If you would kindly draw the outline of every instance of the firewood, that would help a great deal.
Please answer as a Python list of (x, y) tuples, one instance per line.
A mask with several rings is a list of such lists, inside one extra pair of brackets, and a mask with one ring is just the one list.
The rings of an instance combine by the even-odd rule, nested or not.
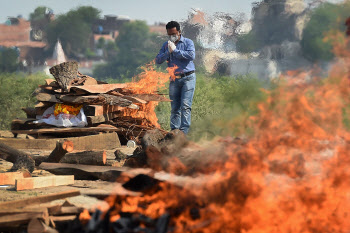
[(74, 176), (70, 175), (71, 176), (51, 176), (35, 177), (27, 178), (17, 179), (15, 183), (15, 187), (16, 191), (32, 189), (47, 187), (57, 186), (74, 184)]
[(28, 172), (23, 171), (21, 172), (12, 172), (0, 173), (0, 185), (15, 185), (16, 178), (17, 179), (25, 178), (27, 177), (31, 177), (31, 174)]
[(36, 113), (36, 109), (34, 108), (26, 108), (22, 107), (21, 109), (26, 113), (28, 119), (29, 118), (35, 118), (37, 114)]
[(121, 176), (121, 175), (129, 177), (133, 177), (139, 174), (151, 174), (153, 170), (149, 169), (145, 169), (141, 168), (137, 169), (133, 169), (120, 167), (102, 166), (98, 166), (77, 164), (53, 163), (47, 163), (43, 162), (45, 163), (40, 164), (39, 168), (48, 171), (53, 174), (58, 175), (74, 175), (75, 179), (80, 180), (96, 180), (100, 179), (106, 181), (112, 181), (114, 182), (117, 178)]
[(63, 157), (66, 153), (73, 151), (74, 148), (73, 143), (72, 141), (64, 140), (60, 140), (56, 142), (56, 147), (51, 153), (47, 159), (46, 162), (59, 162)]
[(46, 102), (57, 103), (61, 102), (55, 95), (47, 93), (39, 93), (36, 95), (36, 99), (41, 102)]
[(115, 118), (119, 117), (123, 115), (123, 113), (110, 113), (106, 114), (97, 116), (87, 116), (88, 125), (90, 126), (96, 124), (113, 120)]
[(77, 127), (73, 128), (44, 128), (40, 129), (20, 130), (11, 130), (12, 133), (17, 134), (37, 134), (37, 135), (50, 133), (55, 134), (70, 133), (74, 133), (93, 132), (118, 132), (119, 130), (118, 128), (112, 127), (88, 127), (80, 128)]
[(4, 202), (0, 203), (0, 209), (1, 209), (22, 208), (31, 205), (38, 205), (44, 203), (50, 202), (55, 200), (62, 199), (70, 197), (78, 196), (80, 195), (80, 191), (76, 190), (69, 190), (71, 191), (67, 191), (51, 194), (43, 195), (35, 197), (20, 200)]
[(96, 85), (92, 85), (76, 86), (70, 86), (69, 88), (72, 90), (77, 90), (77, 89), (85, 91), (86, 93), (95, 94), (101, 94), (109, 92), (113, 90), (118, 89), (125, 88), (126, 86), (126, 84), (100, 84)]
[(28, 223), (32, 218), (37, 218), (44, 219), (49, 217), (44, 213), (40, 212), (38, 213), (21, 213), (8, 215), (0, 216), (0, 225), (1, 227), (10, 226), (17, 226), (19, 225)]
[(34, 171), (35, 161), (27, 154), (21, 151), (15, 149), (4, 144), (5, 143), (0, 142), (0, 158), (12, 163), (13, 163), (13, 167), (10, 169), (16, 171), (16, 170), (25, 169), (29, 171), (30, 173)]
[(106, 155), (106, 151), (84, 151), (82, 152), (72, 153), (68, 153), (58, 162), (63, 163), (76, 164), (95, 165), (105, 165), (107, 159)]
[(78, 67), (78, 63), (75, 61), (68, 61), (70, 62), (65, 62), (57, 65), (50, 68), (49, 72), (53, 75), (57, 82), (63, 90), (65, 92), (69, 91), (68, 90), (68, 87), (71, 83), (72, 80), (77, 77)]
[(41, 220), (37, 218), (33, 218), (29, 223), (28, 225), (27, 232), (30, 233), (58, 233), (58, 231), (48, 226)]
[[(121, 146), (118, 135), (114, 132), (110, 133), (106, 133), (94, 135), (66, 138), (73, 142), (75, 150), (111, 150)], [(56, 146), (57, 138), (53, 139), (37, 139), (33, 140), (12, 138), (0, 138), (0, 142), (2, 142), (14, 148), (19, 149), (25, 149), (46, 150), (50, 151), (54, 150)]]
[(166, 102), (171, 102), (171, 100), (161, 95), (155, 94), (129, 94), (129, 96), (135, 97), (149, 102), (149, 101)]

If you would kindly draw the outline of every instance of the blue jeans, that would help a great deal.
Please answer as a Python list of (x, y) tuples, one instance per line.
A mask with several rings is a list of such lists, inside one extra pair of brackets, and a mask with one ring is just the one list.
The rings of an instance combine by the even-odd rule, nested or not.
[(170, 82), (169, 87), (169, 94), (170, 100), (172, 100), (171, 104), (171, 108), (170, 125), (171, 129), (179, 129), (186, 134), (188, 133), (191, 122), (191, 110), (192, 104), (195, 88), (196, 81), (196, 77), (195, 73), (186, 76), (181, 78), (177, 78), (173, 81)]

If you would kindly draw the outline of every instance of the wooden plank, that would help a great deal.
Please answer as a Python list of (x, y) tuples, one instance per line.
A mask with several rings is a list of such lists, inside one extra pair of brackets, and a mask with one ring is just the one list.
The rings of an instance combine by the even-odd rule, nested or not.
[(127, 95), (130, 96), (135, 97), (149, 102), (149, 101), (166, 102), (171, 102), (171, 100), (161, 95), (155, 94), (129, 94), (131, 95)]
[(48, 218), (45, 213), (39, 212), (41, 213), (21, 213), (8, 215), (0, 216), (0, 226), (16, 226), (22, 224), (28, 223), (32, 218), (36, 218), (43, 219)]
[(11, 130), (27, 130), (31, 129), (48, 128), (53, 128), (54, 126), (49, 125), (45, 123), (34, 123), (32, 122), (38, 120), (34, 118), (18, 118), (11, 121)]
[(70, 197), (78, 196), (80, 195), (80, 191), (76, 190), (69, 190), (71, 191), (66, 191), (57, 193), (39, 196), (20, 200), (4, 202), (0, 203), (0, 209), (5, 208), (9, 209), (10, 208), (22, 208), (31, 205), (36, 205), (53, 201), (58, 199), (62, 199)]
[(48, 217), (52, 220), (50, 221), (57, 222), (72, 221), (78, 217), (75, 215), (69, 215), (67, 216), (52, 216)]
[(82, 212), (83, 210), (83, 208), (79, 208), (75, 206), (53, 206), (48, 208), (48, 211), (50, 215), (61, 215), (74, 214), (78, 214)]
[(74, 177), (73, 175), (70, 175), (66, 176), (53, 176), (35, 177), (18, 179), (16, 180), (15, 185), (16, 191), (32, 189), (47, 187), (55, 186), (68, 185), (74, 184)]
[(53, 163), (46, 163), (44, 162), (40, 164), (39, 168), (48, 171), (53, 174), (58, 175), (74, 175), (75, 179), (88, 180), (95, 180), (99, 179), (107, 181), (114, 181), (121, 176), (133, 177), (139, 174), (150, 174), (154, 172), (150, 169), (144, 168), (132, 168), (120, 167), (102, 166), (98, 166), (75, 164)]
[[(38, 102), (35, 106), (36, 109), (41, 108), (45, 108), (46, 110), (49, 106), (50, 107), (56, 103), (46, 102)], [(40, 114), (36, 113), (38, 114), (36, 115), (42, 115)]]
[(60, 138), (48, 139), (30, 139), (8, 138), (0, 138), (0, 142), (2, 142), (7, 145), (17, 149), (33, 149), (46, 150), (51, 151), (55, 149), (57, 140), (62, 139), (66, 139), (72, 141), (74, 145), (74, 150), (111, 150), (116, 148), (121, 147), (120, 141), (117, 133), (113, 132), (111, 133), (106, 133), (95, 135), (86, 136), (78, 137)]
[(0, 209), (0, 216), (12, 214), (23, 213), (41, 213), (49, 211), (47, 207), (37, 206), (38, 207), (34, 207), (16, 208), (8, 208)]
[(120, 88), (124, 88), (128, 85), (126, 84), (100, 84), (96, 85), (92, 85), (76, 86), (69, 86), (68, 89), (78, 90), (82, 90), (92, 94), (106, 93), (115, 89)]
[(111, 127), (110, 128), (104, 127), (84, 127), (82, 128), (76, 127), (72, 128), (50, 128), (40, 129), (20, 130), (11, 130), (12, 133), (23, 134), (36, 134), (55, 133), (71, 133), (90, 132), (115, 132), (119, 131), (119, 129)]
[(0, 185), (15, 185), (16, 178), (17, 179), (25, 178), (27, 177), (31, 177), (31, 174), (28, 172), (23, 171), (21, 172), (12, 172), (0, 173)]

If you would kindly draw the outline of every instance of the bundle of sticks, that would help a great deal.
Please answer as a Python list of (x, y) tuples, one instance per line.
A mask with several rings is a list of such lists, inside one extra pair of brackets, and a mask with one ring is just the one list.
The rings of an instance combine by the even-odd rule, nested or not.
[[(38, 135), (46, 133), (59, 133), (61, 130), (50, 130), (53, 126), (32, 123), (38, 115), (42, 115), (46, 109), (58, 103), (70, 105), (83, 105), (84, 114), (87, 116), (88, 126), (83, 129), (75, 129), (75, 132), (86, 132), (90, 129), (93, 131), (114, 131), (130, 138), (140, 136), (147, 130), (153, 129), (157, 126), (147, 118), (147, 112), (145, 112), (150, 101), (171, 101), (158, 93), (145, 94), (139, 93), (135, 93), (124, 83), (110, 84), (99, 81), (86, 75), (81, 74), (78, 70), (78, 62), (65, 62), (51, 68), (50, 72), (56, 79), (46, 79), (44, 84), (39, 86), (33, 93), (38, 101), (34, 108), (21, 108), (28, 115), (26, 120), (17, 119), (12, 122), (11, 130), (15, 134), (27, 134)], [(63, 129), (66, 133), (70, 129)]]

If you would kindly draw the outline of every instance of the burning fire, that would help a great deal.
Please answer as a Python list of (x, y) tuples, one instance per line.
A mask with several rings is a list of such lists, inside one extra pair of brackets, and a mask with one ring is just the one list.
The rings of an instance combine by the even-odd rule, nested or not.
[[(216, 163), (216, 167), (207, 167), (207, 173), (212, 173), (204, 182), (195, 184), (190, 182), (182, 187), (165, 183), (160, 183), (157, 191), (146, 193), (140, 197), (110, 197), (108, 201), (115, 214), (113, 220), (118, 219), (121, 212), (139, 213), (156, 219), (167, 212), (171, 215), (168, 232), (199, 232), (203, 233), (224, 232), (262, 233), (266, 232), (317, 233), (350, 232), (350, 134), (345, 124), (350, 117), (349, 58), (349, 51), (345, 49), (349, 42), (345, 38), (342, 43), (336, 45), (334, 50), (338, 57), (330, 70), (328, 78), (324, 79), (315, 76), (313, 72), (288, 72), (283, 79), (293, 76), (294, 81), (285, 83), (270, 92), (267, 101), (259, 104), (260, 116), (251, 119), (251, 126), (256, 134), (244, 144), (236, 144), (232, 139), (223, 139), (213, 142), (222, 146), (226, 156), (212, 155), (221, 158), (227, 158), (220, 163)], [(158, 76), (157, 71), (144, 71), (144, 77)], [(136, 92), (141, 85), (148, 86), (148, 81), (133, 84)], [(295, 82), (295, 74), (304, 80)], [(204, 175), (197, 173), (197, 178)], [(156, 90), (151, 88), (150, 93)]]
[[(169, 81), (169, 77), (173, 79), (175, 77), (174, 73), (177, 67), (172, 67), (167, 69), (168, 73), (161, 72), (154, 69), (154, 62), (142, 67), (143, 72), (134, 78), (133, 82), (129, 83), (127, 88), (134, 94), (152, 94), (157, 93), (160, 89), (165, 88), (165, 84)], [(135, 118), (140, 118), (145, 119), (142, 125), (147, 125), (154, 126), (160, 128), (157, 117), (155, 113), (155, 108), (159, 102), (151, 101), (146, 104), (138, 104), (140, 108), (138, 110), (132, 109), (128, 109), (124, 111), (124, 116), (131, 116)]]

